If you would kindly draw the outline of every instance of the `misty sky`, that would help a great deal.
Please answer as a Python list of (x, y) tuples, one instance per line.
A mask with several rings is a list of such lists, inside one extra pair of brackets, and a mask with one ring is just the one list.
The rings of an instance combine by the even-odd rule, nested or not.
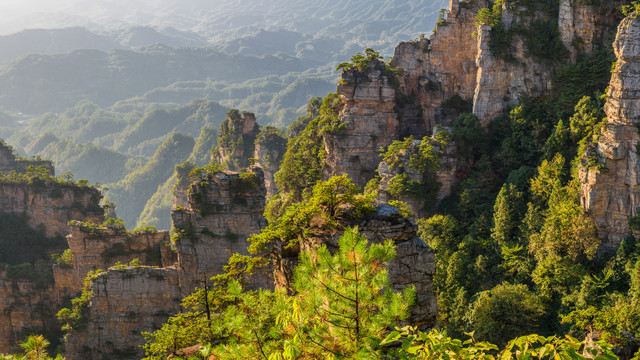
[[(104, 28), (120, 28), (129, 25), (146, 25), (190, 27), (195, 25), (197, 21), (197, 12), (192, 11), (198, 6), (206, 6), (212, 8), (225, 0), (214, 1), (192, 0), (173, 1), (169, 0), (136, 0), (132, 1), (120, 0), (0, 0), (0, 34), (7, 34), (30, 28), (55, 28), (71, 26), (84, 26), (95, 29)], [(170, 19), (175, 19), (175, 25)]]

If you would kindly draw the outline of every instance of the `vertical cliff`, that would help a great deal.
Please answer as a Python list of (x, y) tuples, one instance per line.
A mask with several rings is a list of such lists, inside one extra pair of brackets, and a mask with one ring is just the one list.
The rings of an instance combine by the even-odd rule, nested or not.
[(48, 335), (59, 335), (59, 326), (55, 318), (57, 309), (52, 306), (55, 299), (52, 282), (50, 278), (50, 269), (40, 267), (36, 269), (33, 265), (25, 264), (18, 269), (0, 266), (0, 354), (19, 350), (18, 342), (23, 340), (31, 332), (35, 330)]
[(178, 264), (181, 274), (181, 282), (185, 295), (192, 291), (202, 280), (220, 272), (233, 253), (248, 255), (246, 238), (253, 234), (257, 233), (266, 226), (266, 221), (262, 215), (265, 205), (266, 192), (262, 170), (257, 167), (250, 167), (248, 172), (243, 173), (225, 172), (210, 173), (190, 185), (188, 192), (188, 207), (172, 210), (172, 223), (176, 235), (173, 239), (178, 256)]
[(255, 143), (255, 151), (253, 157), (257, 161), (256, 165), (262, 168), (264, 172), (264, 179), (268, 197), (278, 192), (274, 177), (279, 168), (286, 150), (287, 139), (279, 133), (277, 129), (271, 126), (265, 126), (260, 132), (256, 138)]
[(98, 204), (102, 196), (99, 190), (91, 187), (85, 187), (69, 184), (68, 185), (55, 182), (44, 182), (33, 184), (0, 184), (0, 208), (2, 212), (26, 215), (30, 225), (34, 228), (42, 225), (47, 236), (66, 235), (69, 231), (66, 223), (72, 220), (103, 222), (103, 210)]
[(109, 268), (119, 262), (125, 264), (136, 258), (146, 265), (155, 266), (172, 265), (162, 256), (162, 247), (169, 247), (169, 233), (165, 231), (141, 231), (133, 233), (122, 228), (92, 227), (77, 222), (70, 224), (71, 233), (67, 237), (67, 243), (73, 255), (72, 268), (55, 268), (54, 275), (57, 292), (74, 295), (82, 289), (83, 280), (90, 271)]
[[(640, 137), (639, 133), (640, 125), (640, 19), (628, 17), (619, 24), (617, 38), (613, 45), (618, 60), (613, 71), (605, 107), (607, 119), (595, 148), (590, 149), (583, 159), (579, 173), (581, 183), (580, 200), (581, 204), (594, 218), (599, 230), (599, 234), (609, 246), (616, 245), (629, 234), (629, 219), (638, 214), (640, 203)], [(589, 157), (596, 157), (605, 167), (595, 165), (589, 161)]]
[(127, 359), (136, 360), (144, 357), (144, 350), (139, 346), (145, 342), (140, 332), (156, 330), (172, 315), (179, 311), (181, 295), (178, 270), (172, 267), (162, 268), (153, 268), (152, 267), (131, 267), (113, 268), (106, 272), (98, 275), (91, 281), (91, 302), (84, 320), (84, 328), (67, 335), (65, 347), (67, 358), (72, 360), (87, 359), (99, 360), (104, 359)]
[(618, 21), (614, 15), (622, 1), (601, 2), (596, 5), (589, 5), (577, 0), (561, 0), (557, 9), (536, 1), (523, 4), (508, 1), (503, 4), (501, 10), (493, 9), (494, 16), (499, 15), (490, 25), (484, 24), (479, 26), (477, 32), (477, 65), (478, 69), (473, 104), (473, 112), (485, 124), (497, 117), (504, 114), (507, 109), (516, 105), (524, 98), (549, 95), (552, 89), (552, 79), (556, 70), (567, 63), (575, 62), (578, 57), (591, 52), (605, 45), (606, 39), (612, 36), (609, 31)]
[(255, 139), (259, 132), (259, 128), (254, 114), (249, 112), (242, 112), (232, 109), (227, 113), (227, 117), (221, 125), (217, 140), (218, 145), (213, 151), (211, 159), (220, 164), (223, 164), (226, 169), (236, 171), (249, 165), (248, 159), (254, 154), (255, 148)]
[(396, 107), (401, 119), (399, 133), (402, 138), (411, 135), (418, 137), (430, 134), (436, 124), (447, 124), (454, 119), (458, 111), (450, 99), (456, 95), (470, 104), (474, 96), (477, 68), (476, 64), (477, 50), (475, 33), (476, 29), (476, 14), (479, 9), (487, 6), (488, 2), (483, 0), (474, 2), (462, 2), (451, 0), (449, 9), (445, 18), (439, 21), (434, 32), (430, 38), (421, 37), (413, 41), (400, 43), (395, 50), (390, 66), (402, 68), (402, 74), (399, 78), (400, 86), (398, 91), (401, 95), (398, 99)]

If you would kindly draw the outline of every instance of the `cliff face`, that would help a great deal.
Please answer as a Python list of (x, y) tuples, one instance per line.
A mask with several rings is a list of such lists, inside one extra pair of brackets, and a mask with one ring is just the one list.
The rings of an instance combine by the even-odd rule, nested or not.
[(25, 214), (28, 218), (29, 225), (35, 228), (42, 225), (47, 236), (66, 235), (69, 231), (67, 224), (70, 220), (93, 221), (99, 223), (103, 222), (103, 209), (97, 204), (102, 196), (97, 189), (87, 187), (65, 186), (58, 184), (45, 184), (39, 185), (13, 184), (1, 184), (0, 189), (0, 209), (6, 213)]
[[(402, 152), (398, 158), (398, 164), (392, 164), (390, 160), (380, 162), (378, 169), (380, 180), (376, 202), (381, 203), (387, 203), (392, 200), (399, 200), (406, 203), (412, 215), (412, 220), (428, 216), (441, 200), (450, 195), (455, 181), (455, 176), (459, 166), (463, 163), (457, 154), (455, 144), (444, 144), (444, 149), (433, 137), (413, 141), (408, 150)], [(434, 153), (437, 157), (438, 165), (436, 169), (429, 169), (424, 173), (418, 169), (413, 168), (410, 160), (412, 156), (417, 156), (421, 144), (425, 139), (431, 143), (434, 148)], [(407, 181), (420, 187), (418, 194), (395, 194), (391, 191), (392, 183), (402, 175), (406, 176)]]
[(140, 346), (145, 341), (140, 332), (157, 330), (172, 315), (179, 311), (181, 297), (178, 270), (174, 268), (127, 267), (118, 269), (112, 269), (97, 276), (91, 283), (92, 298), (86, 320), (86, 330), (68, 334), (66, 340), (67, 359), (139, 359), (144, 357), (144, 352)]
[(470, 103), (473, 98), (477, 71), (476, 61), (477, 51), (476, 39), (473, 35), (476, 30), (476, 12), (481, 8), (487, 6), (487, 2), (482, 0), (472, 4), (451, 0), (446, 19), (438, 24), (436, 30), (429, 39), (421, 38), (411, 42), (402, 42), (395, 48), (391, 66), (402, 68), (402, 74), (399, 78), (402, 96), (395, 107), (401, 116), (399, 135), (403, 138), (410, 135), (421, 137), (431, 133), (436, 124), (446, 124), (453, 120), (457, 114), (456, 109), (452, 109), (448, 101), (455, 95)]
[(119, 262), (125, 264), (137, 257), (144, 265), (155, 266), (172, 265), (171, 261), (163, 257), (161, 248), (170, 246), (169, 235), (167, 231), (128, 233), (124, 229), (98, 228), (92, 231), (78, 224), (70, 224), (71, 233), (67, 237), (67, 242), (73, 254), (73, 267), (69, 269), (58, 268), (53, 272), (57, 291), (71, 295), (75, 294), (82, 289), (83, 280), (89, 271), (108, 268)]
[(206, 179), (194, 182), (190, 187), (188, 193), (188, 207), (172, 210), (173, 227), (178, 235), (174, 245), (178, 254), (178, 265), (182, 276), (181, 281), (185, 295), (192, 291), (202, 280), (220, 272), (233, 253), (248, 255), (246, 239), (251, 235), (257, 233), (266, 226), (266, 221), (262, 215), (264, 210), (266, 193), (262, 169), (252, 166), (247, 173), (218, 172), (208, 175)]
[(268, 126), (261, 131), (256, 140), (255, 147), (255, 151), (253, 156), (257, 161), (257, 165), (264, 170), (264, 181), (268, 197), (278, 192), (276, 184), (274, 180), (274, 174), (278, 171), (286, 149), (287, 139), (279, 134), (278, 135), (277, 129), (269, 126)]
[(259, 131), (259, 127), (254, 114), (247, 112), (240, 113), (238, 110), (231, 110), (222, 124), (218, 136), (218, 146), (212, 154), (212, 160), (221, 164), (226, 164), (225, 168), (233, 171), (237, 171), (249, 165), (248, 158), (253, 156), (255, 148), (254, 142)]
[[(568, 62), (574, 62), (580, 54), (588, 54), (610, 37), (609, 30), (616, 19), (613, 12), (622, 4), (618, 0), (598, 5), (584, 5), (575, 0), (561, 0), (559, 10), (539, 7), (534, 2), (530, 10), (508, 2), (502, 8), (500, 20), (503, 33), (509, 34), (506, 55), (496, 54), (491, 45), (493, 37), (499, 36), (487, 25), (476, 26), (478, 9), (489, 7), (488, 1), (461, 2), (450, 0), (450, 8), (429, 39), (422, 37), (410, 42), (402, 42), (396, 47), (390, 67), (402, 69), (397, 77), (384, 73), (377, 64), (371, 64), (368, 70), (362, 72), (351, 69), (343, 71), (337, 91), (345, 105), (339, 116), (347, 126), (340, 135), (325, 135), (326, 166), (325, 177), (347, 173), (358, 186), (364, 186), (374, 175), (379, 163), (378, 149), (410, 135), (419, 138), (431, 133), (436, 124), (449, 125), (460, 112), (473, 112), (485, 124), (506, 112), (523, 98), (551, 94), (553, 73)], [(556, 23), (559, 37), (567, 52), (566, 58), (551, 60), (544, 57), (558, 54), (535, 55), (528, 45), (529, 39), (540, 32), (535, 26), (555, 29)], [(534, 42), (545, 42), (549, 40), (535, 38)], [(444, 183), (452, 182), (454, 178), (450, 177)]]
[[(417, 292), (416, 305), (412, 308), (411, 323), (425, 329), (436, 325), (437, 303), (433, 287), (432, 278), (435, 273), (435, 257), (432, 251), (417, 235), (417, 226), (412, 222), (400, 216), (397, 208), (387, 205), (380, 205), (375, 212), (357, 220), (341, 225), (348, 226), (357, 226), (360, 233), (373, 243), (381, 243), (389, 239), (394, 242), (397, 252), (397, 257), (389, 264), (389, 279), (393, 290), (400, 291), (408, 286), (415, 285)], [(296, 249), (281, 250), (274, 259), (274, 280), (277, 287), (291, 288), (293, 269), (297, 264), (299, 251), (312, 251), (325, 243), (331, 252), (338, 249), (338, 239), (343, 232), (326, 233), (319, 229), (311, 229), (312, 236), (303, 240)]]
[(640, 20), (629, 17), (622, 21), (618, 28), (618, 34), (614, 43), (614, 50), (618, 59), (611, 80), (605, 110), (607, 119), (596, 147), (591, 153), (597, 156), (604, 164), (607, 170), (599, 170), (588, 165), (588, 153), (583, 160), (579, 175), (581, 183), (580, 201), (582, 206), (591, 213), (598, 227), (600, 236), (606, 241), (605, 245), (615, 246), (629, 234), (628, 220), (638, 214), (640, 203), (640, 159), (638, 153), (640, 138), (638, 129), (640, 125)]
[[(527, 13), (527, 9), (507, 3), (502, 6), (501, 24), (504, 28), (504, 33), (510, 33), (507, 56), (496, 56), (490, 46), (491, 38), (498, 35), (492, 32), (490, 26), (482, 25), (478, 27), (477, 54), (477, 75), (475, 93), (473, 99), (473, 111), (484, 124), (503, 114), (507, 108), (517, 105), (521, 98), (549, 94), (552, 86), (552, 78), (556, 69), (568, 62), (575, 62), (578, 54), (587, 54), (597, 49), (598, 45), (603, 43), (605, 38), (612, 35), (608, 32), (615, 20), (614, 12), (616, 7), (621, 5), (621, 1), (613, 1), (600, 5), (584, 5), (575, 0), (561, 0), (557, 13), (549, 14), (550, 9), (533, 7), (533, 16)], [(527, 39), (544, 30), (536, 27), (553, 27), (558, 23), (558, 35), (567, 52), (565, 57), (551, 61), (528, 49)], [(544, 37), (533, 41), (551, 41)], [(546, 54), (554, 57), (559, 54)]]
[(38, 329), (42, 332), (49, 332), (57, 330), (59, 326), (55, 318), (56, 310), (52, 305), (53, 296), (53, 288), (51, 284), (42, 284), (37, 281), (20, 277), (9, 273), (4, 268), (0, 268), (0, 352), (4, 353), (19, 350), (18, 342), (24, 340), (26, 329)]

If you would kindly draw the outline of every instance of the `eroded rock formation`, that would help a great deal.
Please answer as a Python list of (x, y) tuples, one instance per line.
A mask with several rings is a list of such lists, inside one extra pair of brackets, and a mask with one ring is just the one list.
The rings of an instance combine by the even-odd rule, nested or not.
[(582, 206), (590, 212), (598, 227), (601, 238), (605, 239), (608, 246), (615, 246), (629, 234), (628, 220), (640, 211), (640, 158), (639, 154), (640, 142), (639, 128), (640, 124), (640, 19), (629, 17), (622, 21), (618, 28), (618, 34), (613, 46), (618, 60), (612, 75), (605, 110), (607, 118), (596, 148), (591, 150), (604, 164), (607, 169), (600, 169), (596, 166), (589, 166), (589, 152), (583, 160), (579, 175), (581, 184), (580, 201)]
[(90, 229), (80, 223), (70, 224), (71, 234), (67, 236), (67, 242), (73, 254), (73, 263), (71, 268), (64, 268), (56, 267), (54, 271), (54, 277), (57, 291), (70, 295), (74, 295), (82, 289), (84, 277), (90, 272), (99, 269), (107, 269), (117, 263), (126, 264), (137, 258), (143, 264), (151, 266), (167, 266), (173, 264), (168, 248), (170, 243), (168, 231), (141, 231), (132, 233), (122, 229), (105, 227)]
[(29, 223), (34, 229), (42, 225), (47, 236), (51, 237), (69, 234), (67, 223), (71, 220), (92, 221), (100, 223), (103, 221), (103, 210), (98, 203), (102, 197), (100, 191), (91, 187), (81, 187), (74, 185), (67, 186), (56, 183), (44, 183), (42, 184), (1, 184), (0, 189), (0, 208), (2, 212), (26, 215)]
[(90, 359), (94, 360), (121, 359), (137, 360), (144, 357), (144, 350), (139, 346), (145, 342), (140, 332), (157, 330), (172, 315), (179, 311), (181, 295), (178, 269), (171, 267), (157, 268), (143, 267), (133, 267), (113, 268), (104, 273), (97, 275), (91, 282), (91, 301), (86, 318), (86, 330), (73, 332), (67, 335), (66, 348), (67, 359)]
[(248, 255), (246, 239), (251, 235), (257, 233), (266, 226), (266, 221), (262, 215), (264, 210), (266, 193), (263, 171), (257, 167), (250, 167), (247, 173), (219, 172), (213, 173), (191, 185), (188, 192), (188, 207), (172, 210), (172, 219), (174, 230), (178, 234), (175, 244), (181, 276), (181, 282), (186, 295), (194, 289), (196, 285), (215, 274), (220, 273), (233, 253)]
[(52, 162), (47, 160), (21, 159), (17, 159), (11, 147), (7, 145), (2, 141), (0, 139), (0, 172), (6, 172), (15, 171), (23, 174), (29, 166), (37, 167), (41, 166), (48, 170), (49, 174), (54, 175), (54, 168)]
[[(421, 144), (425, 139), (413, 141), (410, 148), (400, 154), (397, 165), (391, 164), (387, 161), (381, 161), (378, 168), (379, 180), (377, 203), (387, 203), (392, 200), (399, 200), (407, 204), (412, 219), (424, 218), (435, 209), (442, 199), (450, 195), (456, 179), (455, 175), (459, 167), (463, 162), (456, 153), (456, 148), (454, 142), (448, 143), (442, 150), (438, 143), (433, 138), (425, 138), (432, 143), (435, 153), (438, 157), (439, 166), (435, 169), (430, 169), (425, 173), (411, 166), (411, 157), (417, 155)], [(412, 194), (403, 194), (399, 196), (390, 193), (390, 184), (394, 178), (405, 173), (407, 180), (422, 187), (432, 187), (436, 189), (433, 194), (429, 193), (429, 189), (424, 189), (427, 193), (422, 192), (418, 195)]]

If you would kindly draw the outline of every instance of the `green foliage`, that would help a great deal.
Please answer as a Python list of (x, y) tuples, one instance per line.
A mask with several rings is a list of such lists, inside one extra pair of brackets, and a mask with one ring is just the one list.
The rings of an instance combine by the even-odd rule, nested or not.
[(611, 65), (616, 59), (611, 48), (607, 48), (596, 50), (589, 54), (580, 55), (575, 64), (567, 64), (558, 68), (553, 78), (553, 96), (557, 109), (568, 115), (573, 111), (577, 103), (585, 96), (593, 96), (597, 99), (599, 96), (593, 94), (602, 93), (608, 85), (611, 75)]
[(638, 1), (632, 1), (631, 4), (622, 6), (622, 13), (626, 16), (630, 16), (633, 18), (637, 18), (637, 17), (640, 12), (640, 2)]
[(342, 102), (336, 93), (329, 94), (323, 99), (318, 116), (308, 124), (302, 132), (297, 136), (289, 139), (286, 152), (279, 170), (275, 175), (275, 180), (281, 194), (286, 194), (287, 201), (300, 201), (305, 193), (320, 179), (325, 165), (324, 161), (326, 156), (323, 143), (324, 136), (328, 134), (338, 135), (345, 125), (338, 116), (339, 112), (343, 106)]
[(360, 191), (346, 175), (332, 177), (326, 182), (318, 181), (309, 195), (302, 201), (285, 206), (279, 210), (283, 213), (275, 222), (271, 222), (261, 233), (253, 235), (249, 238), (250, 243), (249, 249), (250, 253), (270, 253), (273, 247), (285, 246), (289, 247), (297, 244), (300, 240), (309, 236), (311, 230), (310, 225), (312, 220), (322, 228), (328, 230), (339, 228), (341, 219), (356, 219), (375, 209), (372, 203), (373, 197), (369, 195), (361, 195)]
[(66, 249), (60, 254), (52, 254), (51, 257), (52, 261), (60, 267), (63, 268), (72, 268), (73, 262), (73, 255), (71, 249)]
[(323, 245), (313, 254), (303, 253), (294, 275), (294, 295), (289, 296), (282, 290), (244, 291), (241, 280), (250, 267), (235, 267), (240, 257), (232, 258), (224, 274), (213, 277), (213, 289), (206, 291), (198, 290), (184, 300), (185, 307), (191, 311), (173, 317), (159, 331), (144, 334), (149, 342), (144, 346), (148, 359), (159, 359), (175, 353), (178, 349), (198, 343), (213, 344), (206, 350), (217, 356), (230, 359), (280, 358), (284, 359), (303, 358), (368, 358), (381, 356), (383, 349), (379, 345), (388, 328), (407, 318), (408, 310), (416, 291), (410, 286), (401, 294), (390, 290), (386, 267), (395, 254), (391, 241), (382, 244), (371, 244), (354, 229), (348, 229), (338, 241), (339, 249), (333, 256)]
[(360, 53), (353, 56), (350, 63), (342, 63), (337, 66), (336, 70), (356, 70), (360, 72), (366, 71), (369, 67), (374, 66), (378, 66), (378, 64), (382, 63), (383, 57), (380, 56), (379, 52), (375, 52), (372, 48), (366, 48), (364, 55)]
[(527, 47), (528, 54), (533, 57), (542, 60), (562, 61), (570, 54), (561, 41), (557, 21), (553, 20), (549, 21), (539, 20), (535, 19), (530, 25), (528, 29), (529, 36), (526, 39), (525, 43)]
[(90, 288), (91, 280), (95, 278), (105, 271), (101, 269), (90, 271), (84, 279), (84, 286), (79, 296), (71, 300), (71, 308), (62, 308), (57, 314), (58, 321), (62, 324), (62, 331), (69, 332), (73, 330), (80, 330), (85, 328), (87, 324), (87, 318), (88, 306), (92, 296)]
[(230, 182), (230, 190), (236, 193), (240, 193), (242, 194), (247, 193), (259, 187), (260, 186), (260, 182), (256, 174), (252, 172), (241, 172), (237, 178), (232, 178)]
[(245, 123), (244, 119), (247, 117), (255, 117), (254, 114), (245, 112), (241, 115), (240, 111), (232, 108), (227, 114), (226, 118), (220, 126), (220, 130), (218, 134), (217, 146), (213, 151), (214, 155), (223, 152), (227, 158), (224, 160), (229, 163), (224, 166), (232, 170), (240, 169), (248, 166), (248, 159), (253, 153), (258, 127), (256, 122), (254, 129), (250, 129), (250, 131), (245, 133), (244, 130)]
[(398, 200), (390, 200), (388, 203), (398, 209), (401, 216), (405, 217), (409, 217), (413, 215), (412, 214), (408, 206), (405, 202)]
[(484, 8), (480, 9), (476, 15), (477, 19), (477, 25), (487, 25), (493, 27), (497, 26), (500, 22), (501, 17), (502, 13), (502, 6), (505, 1), (503, 0), (499, 0), (494, 2), (491, 8)]
[(531, 333), (538, 333), (541, 329), (545, 310), (540, 299), (524, 285), (515, 285), (504, 283), (487, 291), (479, 293), (472, 305), (468, 320), (474, 331), (474, 335), (480, 340), (492, 342), (504, 346), (510, 339)]
[(282, 133), (282, 131), (272, 126), (265, 126), (257, 136), (255, 142), (256, 146), (260, 146), (265, 156), (259, 160), (264, 166), (278, 168), (281, 162), (286, 149), (287, 139)]
[(512, 340), (501, 350), (496, 345), (486, 342), (477, 342), (473, 337), (465, 341), (448, 337), (446, 331), (436, 329), (426, 333), (418, 331), (410, 327), (403, 327), (391, 332), (382, 343), (387, 345), (401, 340), (402, 350), (398, 350), (397, 356), (402, 355), (411, 359), (456, 359), (467, 360), (476, 359), (491, 360), (500, 359), (527, 360), (574, 359), (579, 360), (592, 358), (601, 359), (618, 359), (611, 350), (611, 345), (601, 341), (597, 343), (602, 351), (598, 355), (598, 349), (587, 350), (590, 356), (586, 357), (582, 355), (588, 344), (571, 337), (559, 338), (555, 336), (546, 337), (537, 335), (522, 336)]

